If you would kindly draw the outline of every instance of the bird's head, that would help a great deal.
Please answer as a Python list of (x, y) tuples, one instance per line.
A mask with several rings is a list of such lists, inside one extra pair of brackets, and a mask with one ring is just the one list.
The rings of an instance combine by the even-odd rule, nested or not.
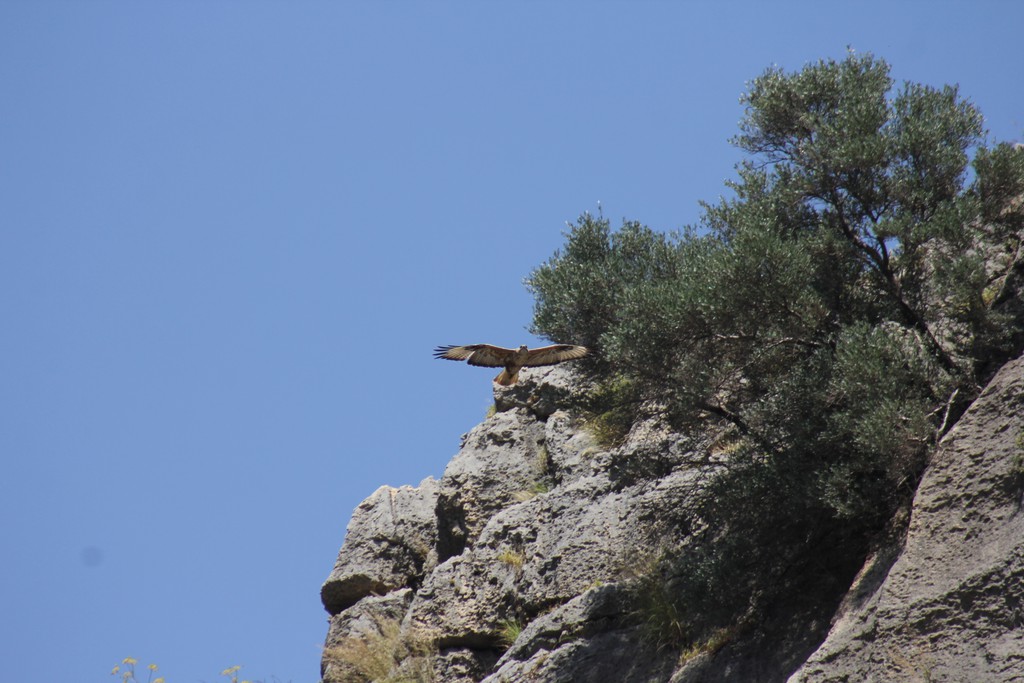
[(519, 349), (517, 350), (520, 352), (524, 352), (528, 351), (528, 346), (524, 344), (525, 345), (520, 345)]

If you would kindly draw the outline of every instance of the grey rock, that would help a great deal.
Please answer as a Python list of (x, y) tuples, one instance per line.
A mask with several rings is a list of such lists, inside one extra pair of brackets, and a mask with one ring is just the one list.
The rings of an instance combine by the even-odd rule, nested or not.
[(563, 410), (558, 410), (548, 417), (545, 424), (545, 443), (550, 480), (555, 485), (567, 484), (580, 478), (602, 471), (601, 459), (599, 456), (602, 451), (582, 420)]
[[(328, 642), (351, 636), (353, 616), (364, 602), (380, 600), (373, 595), (394, 591), (407, 601), (402, 624), (407, 633), (430, 633), (438, 650), (434, 667), (438, 681), (478, 681), (495, 671), (495, 663), (505, 650), (505, 626), (509, 623), (560, 623), (565, 642), (554, 652), (538, 651), (509, 660), (497, 680), (511, 680), (527, 671), (550, 671), (555, 680), (572, 680), (558, 667), (595, 661), (592, 680), (636, 667), (637, 677), (620, 680), (645, 680), (654, 670), (669, 675), (669, 660), (647, 657), (641, 665), (625, 664), (641, 645), (635, 623), (623, 621), (622, 590), (594, 588), (634, 575), (673, 533), (674, 519), (693, 489), (692, 473), (678, 466), (678, 448), (659, 460), (657, 475), (644, 468), (650, 460), (631, 449), (652, 441), (638, 436), (629, 447), (610, 452), (599, 447), (579, 417), (555, 403), (568, 397), (566, 373), (558, 368), (529, 374), (511, 389), (495, 388), (498, 411), (470, 432), (438, 483), (428, 479), (418, 488), (380, 489), (356, 509), (336, 566), (324, 587), (325, 605), (335, 614)], [(336, 666), (324, 681), (341, 681)], [(433, 541), (432, 549), (424, 552), (421, 543)]]
[(543, 484), (548, 472), (547, 450), (545, 446), (546, 434), (544, 425), (523, 408), (515, 408), (491, 416), (467, 435), (461, 449), (448, 465), (440, 481), (438, 504), (439, 551), (441, 560), (461, 553), (467, 546), (471, 547), (488, 519), (498, 511), (518, 502), (519, 497)]
[(515, 681), (562, 682), (619, 682), (665, 680), (671, 670), (671, 662), (644, 644), (642, 634), (631, 615), (629, 594), (619, 585), (609, 584), (592, 588), (530, 623), (497, 663), (493, 674), (484, 679), (484, 683), (505, 683)]
[(790, 679), (796, 682), (914, 680), (984, 682), (1024, 681), (1024, 517), (1021, 513), (1024, 489), (1024, 360), (1019, 359), (1004, 366), (936, 450), (916, 494), (904, 543), (884, 549), (862, 572), (824, 643)]
[(321, 588), (321, 600), (329, 613), (338, 614), (366, 596), (375, 594), (379, 595), (415, 583), (436, 562), (437, 526), (435, 512), (439, 483), (428, 477), (416, 488), (405, 486), (398, 488), (382, 486), (356, 508), (349, 524), (345, 540), (333, 570)]
[(586, 477), (493, 513), (470, 549), (443, 562), (423, 581), (410, 609), (413, 621), (420, 628), (438, 633), (442, 647), (461, 646), (489, 648), (498, 647), (503, 620), (528, 620), (554, 606), (566, 603), (599, 583), (635, 575), (671, 534), (671, 520), (692, 490), (692, 474), (680, 472), (654, 483), (618, 491), (606, 474)]
[(410, 619), (417, 628), (436, 632), (439, 646), (443, 648), (464, 647), (488, 649), (497, 647), (500, 640), (500, 622), (510, 614), (516, 598), (515, 579), (513, 569), (486, 556), (478, 556), (478, 551), (474, 549), (445, 561), (430, 574), (417, 592), (410, 610)]
[(622, 559), (612, 548), (622, 532), (611, 523), (599, 522), (595, 525), (593, 518), (609, 508), (606, 500), (602, 506), (592, 505), (599, 495), (599, 482), (586, 480), (575, 484), (570, 490), (540, 495), (496, 513), (489, 521), (474, 547), (438, 566), (418, 592), (411, 609), (414, 621), (422, 627), (437, 630), (441, 635), (442, 645), (470, 645), (476, 647), (495, 647), (500, 639), (501, 622), (525, 614), (533, 614), (552, 604), (567, 601), (584, 590), (589, 585), (614, 573)]
[(397, 627), (402, 622), (412, 598), (412, 589), (401, 589), (384, 596), (369, 595), (342, 612), (331, 616), (321, 666), (321, 674), (324, 680), (343, 681), (357, 681), (366, 679), (358, 667), (349, 660), (356, 659), (367, 643), (381, 643), (381, 628), (390, 625)]
[(543, 421), (566, 404), (573, 393), (572, 372), (567, 366), (528, 368), (521, 371), (520, 381), (507, 387), (494, 384), (495, 407), (498, 413), (515, 408), (524, 408), (537, 418)]
[(446, 683), (475, 683), (485, 677), (492, 669), (499, 655), (497, 651), (486, 649), (475, 649), (466, 647), (443, 649), (437, 656), (434, 667), (435, 680)]

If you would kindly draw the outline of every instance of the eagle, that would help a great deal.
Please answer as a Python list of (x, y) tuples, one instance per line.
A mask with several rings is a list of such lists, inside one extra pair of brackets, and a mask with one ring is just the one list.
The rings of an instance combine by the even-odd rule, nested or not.
[(517, 381), (519, 370), (524, 367), (547, 366), (581, 358), (588, 354), (588, 349), (582, 346), (565, 344), (558, 344), (531, 349), (522, 344), (518, 349), (510, 349), (487, 344), (474, 344), (458, 346), (439, 346), (434, 351), (435, 358), (459, 361), (466, 360), (469, 365), (488, 367), (503, 367), (502, 371), (492, 380), (499, 385), (510, 386)]

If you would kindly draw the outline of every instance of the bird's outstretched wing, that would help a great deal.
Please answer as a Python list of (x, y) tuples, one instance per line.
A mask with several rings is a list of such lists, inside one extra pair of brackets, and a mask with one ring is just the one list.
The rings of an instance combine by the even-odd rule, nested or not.
[(562, 362), (582, 358), (588, 354), (588, 349), (582, 346), (565, 344), (557, 344), (529, 350), (529, 355), (524, 365), (531, 367), (551, 365), (557, 364)]
[(515, 355), (516, 350), (485, 344), (472, 344), (474, 345), (451, 346), (439, 346), (434, 351), (434, 358), (460, 361), (465, 359), (469, 365), (488, 367), (504, 367), (510, 358)]

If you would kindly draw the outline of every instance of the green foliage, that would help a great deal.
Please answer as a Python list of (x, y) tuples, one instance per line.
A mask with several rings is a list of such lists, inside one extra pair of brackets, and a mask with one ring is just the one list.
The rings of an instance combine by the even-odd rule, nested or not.
[(690, 640), (689, 626), (686, 622), (686, 615), (678, 600), (678, 592), (662, 572), (663, 561), (655, 561), (642, 568), (634, 587), (636, 608), (634, 615), (644, 634), (644, 642), (654, 645), (658, 650), (679, 648)]
[(682, 431), (729, 426), (736, 438), (696, 505), (695, 528), (706, 528), (682, 554), (659, 569), (673, 589), (669, 615), (678, 612), (687, 638), (696, 643), (761, 610), (785, 590), (801, 591), (800, 566), (824, 567), (840, 583), (859, 563), (870, 542), (916, 485), (927, 448), (956, 420), (996, 361), (1018, 351), (1023, 325), (998, 307), (1012, 293), (1006, 285), (1010, 268), (1020, 268), (1024, 191), (1024, 150), (1003, 144), (986, 147), (981, 114), (952, 87), (936, 88), (909, 83), (895, 88), (885, 61), (852, 54), (842, 61), (821, 61), (793, 74), (772, 68), (751, 83), (745, 98), (746, 112), (734, 143), (750, 154), (729, 186), (736, 196), (705, 206), (702, 225), (668, 237), (630, 221), (614, 232), (606, 219), (585, 214), (570, 229), (565, 247), (532, 273), (527, 283), (536, 298), (533, 332), (561, 341), (587, 344), (596, 352), (580, 365), (596, 386), (586, 407), (605, 445), (616, 445), (643, 411), (656, 410)]
[(621, 445), (638, 416), (640, 408), (640, 400), (637, 395), (637, 384), (621, 376), (615, 376), (598, 383), (585, 399), (584, 409), (588, 416), (584, 426), (592, 435), (602, 448), (612, 448)]
[[(602, 335), (611, 329), (622, 313), (619, 307), (629, 299), (629, 294), (639, 283), (660, 281), (671, 272), (675, 253), (666, 238), (637, 223), (626, 223), (619, 232), (611, 233), (608, 220), (585, 214), (581, 218), (563, 252), (558, 252), (547, 265), (534, 272), (526, 284), (536, 297), (533, 329), (553, 339), (572, 339), (576, 342), (596, 349), (604, 346)], [(593, 368), (605, 368), (599, 356), (585, 358), (580, 362)]]
[(499, 622), (499, 639), (501, 644), (507, 648), (512, 646), (519, 637), (525, 627), (519, 619), (505, 619)]

